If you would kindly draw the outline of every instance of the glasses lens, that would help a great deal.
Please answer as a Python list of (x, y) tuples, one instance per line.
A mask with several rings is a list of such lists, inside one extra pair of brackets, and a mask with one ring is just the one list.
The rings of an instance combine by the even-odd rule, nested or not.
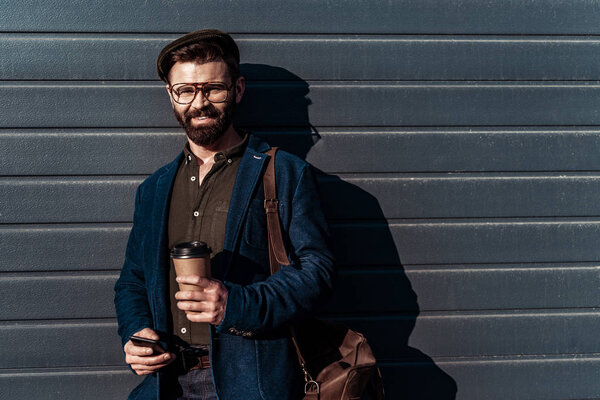
[(196, 92), (196, 88), (192, 85), (187, 85), (177, 85), (173, 86), (172, 90), (172, 94), (175, 101), (182, 104), (186, 104), (192, 102), (195, 96)]
[(203, 90), (204, 95), (210, 102), (217, 103), (226, 101), (228, 93), (228, 89), (227, 89), (226, 85), (218, 83), (212, 84), (213, 83), (204, 85)]
[(192, 102), (196, 96), (197, 90), (201, 90), (202, 90), (204, 97), (209, 101), (213, 103), (219, 103), (227, 100), (228, 93), (228, 89), (226, 85), (221, 83), (206, 83), (208, 84), (198, 85), (198, 89), (196, 85), (186, 84), (177, 84), (173, 86), (171, 91), (174, 100), (180, 104), (188, 104)]

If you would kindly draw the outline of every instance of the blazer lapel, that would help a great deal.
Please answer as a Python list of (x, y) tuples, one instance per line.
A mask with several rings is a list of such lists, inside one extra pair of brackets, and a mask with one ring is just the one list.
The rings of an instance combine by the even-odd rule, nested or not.
[(153, 259), (156, 263), (153, 269), (154, 275), (152, 281), (154, 304), (156, 308), (162, 306), (162, 310), (154, 309), (155, 328), (161, 330), (166, 330), (168, 326), (168, 316), (167, 303), (159, 299), (169, 299), (169, 259), (167, 238), (168, 220), (168, 207), (172, 188), (180, 160), (183, 156), (182, 152), (175, 160), (168, 165), (165, 171), (157, 180), (155, 198), (152, 214), (152, 237), (156, 239), (155, 253)]
[(226, 226), (224, 249), (228, 252), (230, 256), (226, 258), (219, 275), (225, 280), (231, 264), (233, 255), (240, 239), (240, 232), (242, 224), (248, 210), (252, 196), (260, 182), (262, 178), (262, 171), (268, 156), (262, 152), (269, 150), (270, 146), (266, 143), (251, 135), (248, 145), (240, 163), (237, 174), (230, 202)]

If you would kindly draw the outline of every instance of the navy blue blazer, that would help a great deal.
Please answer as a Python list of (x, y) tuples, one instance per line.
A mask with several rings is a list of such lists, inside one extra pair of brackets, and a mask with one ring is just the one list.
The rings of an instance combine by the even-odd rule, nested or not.
[[(322, 212), (314, 178), (309, 165), (298, 157), (279, 150), (276, 159), (276, 181), (284, 240), (292, 266), (285, 267), (270, 277), (262, 175), (270, 146), (256, 137), (251, 136), (237, 173), (227, 218), (224, 251), (214, 257), (221, 257), (221, 269), (213, 272), (215, 278), (222, 280), (229, 291), (225, 315), (220, 325), (211, 327), (211, 360), (214, 383), (220, 400), (299, 399), (303, 394), (303, 377), (285, 325), (313, 312), (331, 292), (335, 274), (325, 218)], [(123, 346), (132, 334), (146, 327), (154, 329), (168, 348), (172, 337), (172, 322), (169, 293), (169, 251), (167, 243), (167, 222), (171, 190), (183, 152), (172, 162), (159, 169), (139, 186), (136, 194), (134, 218), (121, 274), (115, 286), (115, 304), (119, 331)], [(130, 394), (130, 399), (169, 399), (175, 392), (175, 376), (167, 369), (149, 376)]]

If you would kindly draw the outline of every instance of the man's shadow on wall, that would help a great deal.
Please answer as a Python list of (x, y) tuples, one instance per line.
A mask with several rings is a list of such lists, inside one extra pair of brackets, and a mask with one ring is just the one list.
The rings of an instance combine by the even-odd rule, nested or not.
[[(315, 168), (324, 208), (329, 221), (337, 263), (341, 266), (335, 293), (322, 315), (334, 314), (351, 327), (365, 334), (381, 366), (387, 399), (426, 399), (447, 400), (456, 399), (457, 383), (435, 364), (431, 358), (419, 350), (407, 345), (419, 312), (417, 297), (405, 273), (390, 229), (377, 199), (359, 187)], [(310, 104), (308, 83), (286, 69), (262, 64), (241, 64), (242, 73), (249, 83), (238, 113), (237, 125), (251, 129), (270, 143), (306, 160), (309, 152), (313, 148), (314, 156), (307, 161), (322, 160), (340, 155), (320, 153), (318, 141), (322, 138), (310, 122), (308, 108)], [(367, 273), (371, 268), (377, 273)]]

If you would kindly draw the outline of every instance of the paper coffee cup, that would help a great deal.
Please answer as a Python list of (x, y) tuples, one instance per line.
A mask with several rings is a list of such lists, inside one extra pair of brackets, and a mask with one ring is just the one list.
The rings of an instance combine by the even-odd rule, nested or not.
[[(210, 258), (211, 250), (205, 242), (199, 241), (178, 243), (171, 251), (171, 256), (177, 277), (194, 275), (209, 278), (211, 277)], [(198, 287), (193, 285), (178, 283), (181, 291), (198, 290)]]

